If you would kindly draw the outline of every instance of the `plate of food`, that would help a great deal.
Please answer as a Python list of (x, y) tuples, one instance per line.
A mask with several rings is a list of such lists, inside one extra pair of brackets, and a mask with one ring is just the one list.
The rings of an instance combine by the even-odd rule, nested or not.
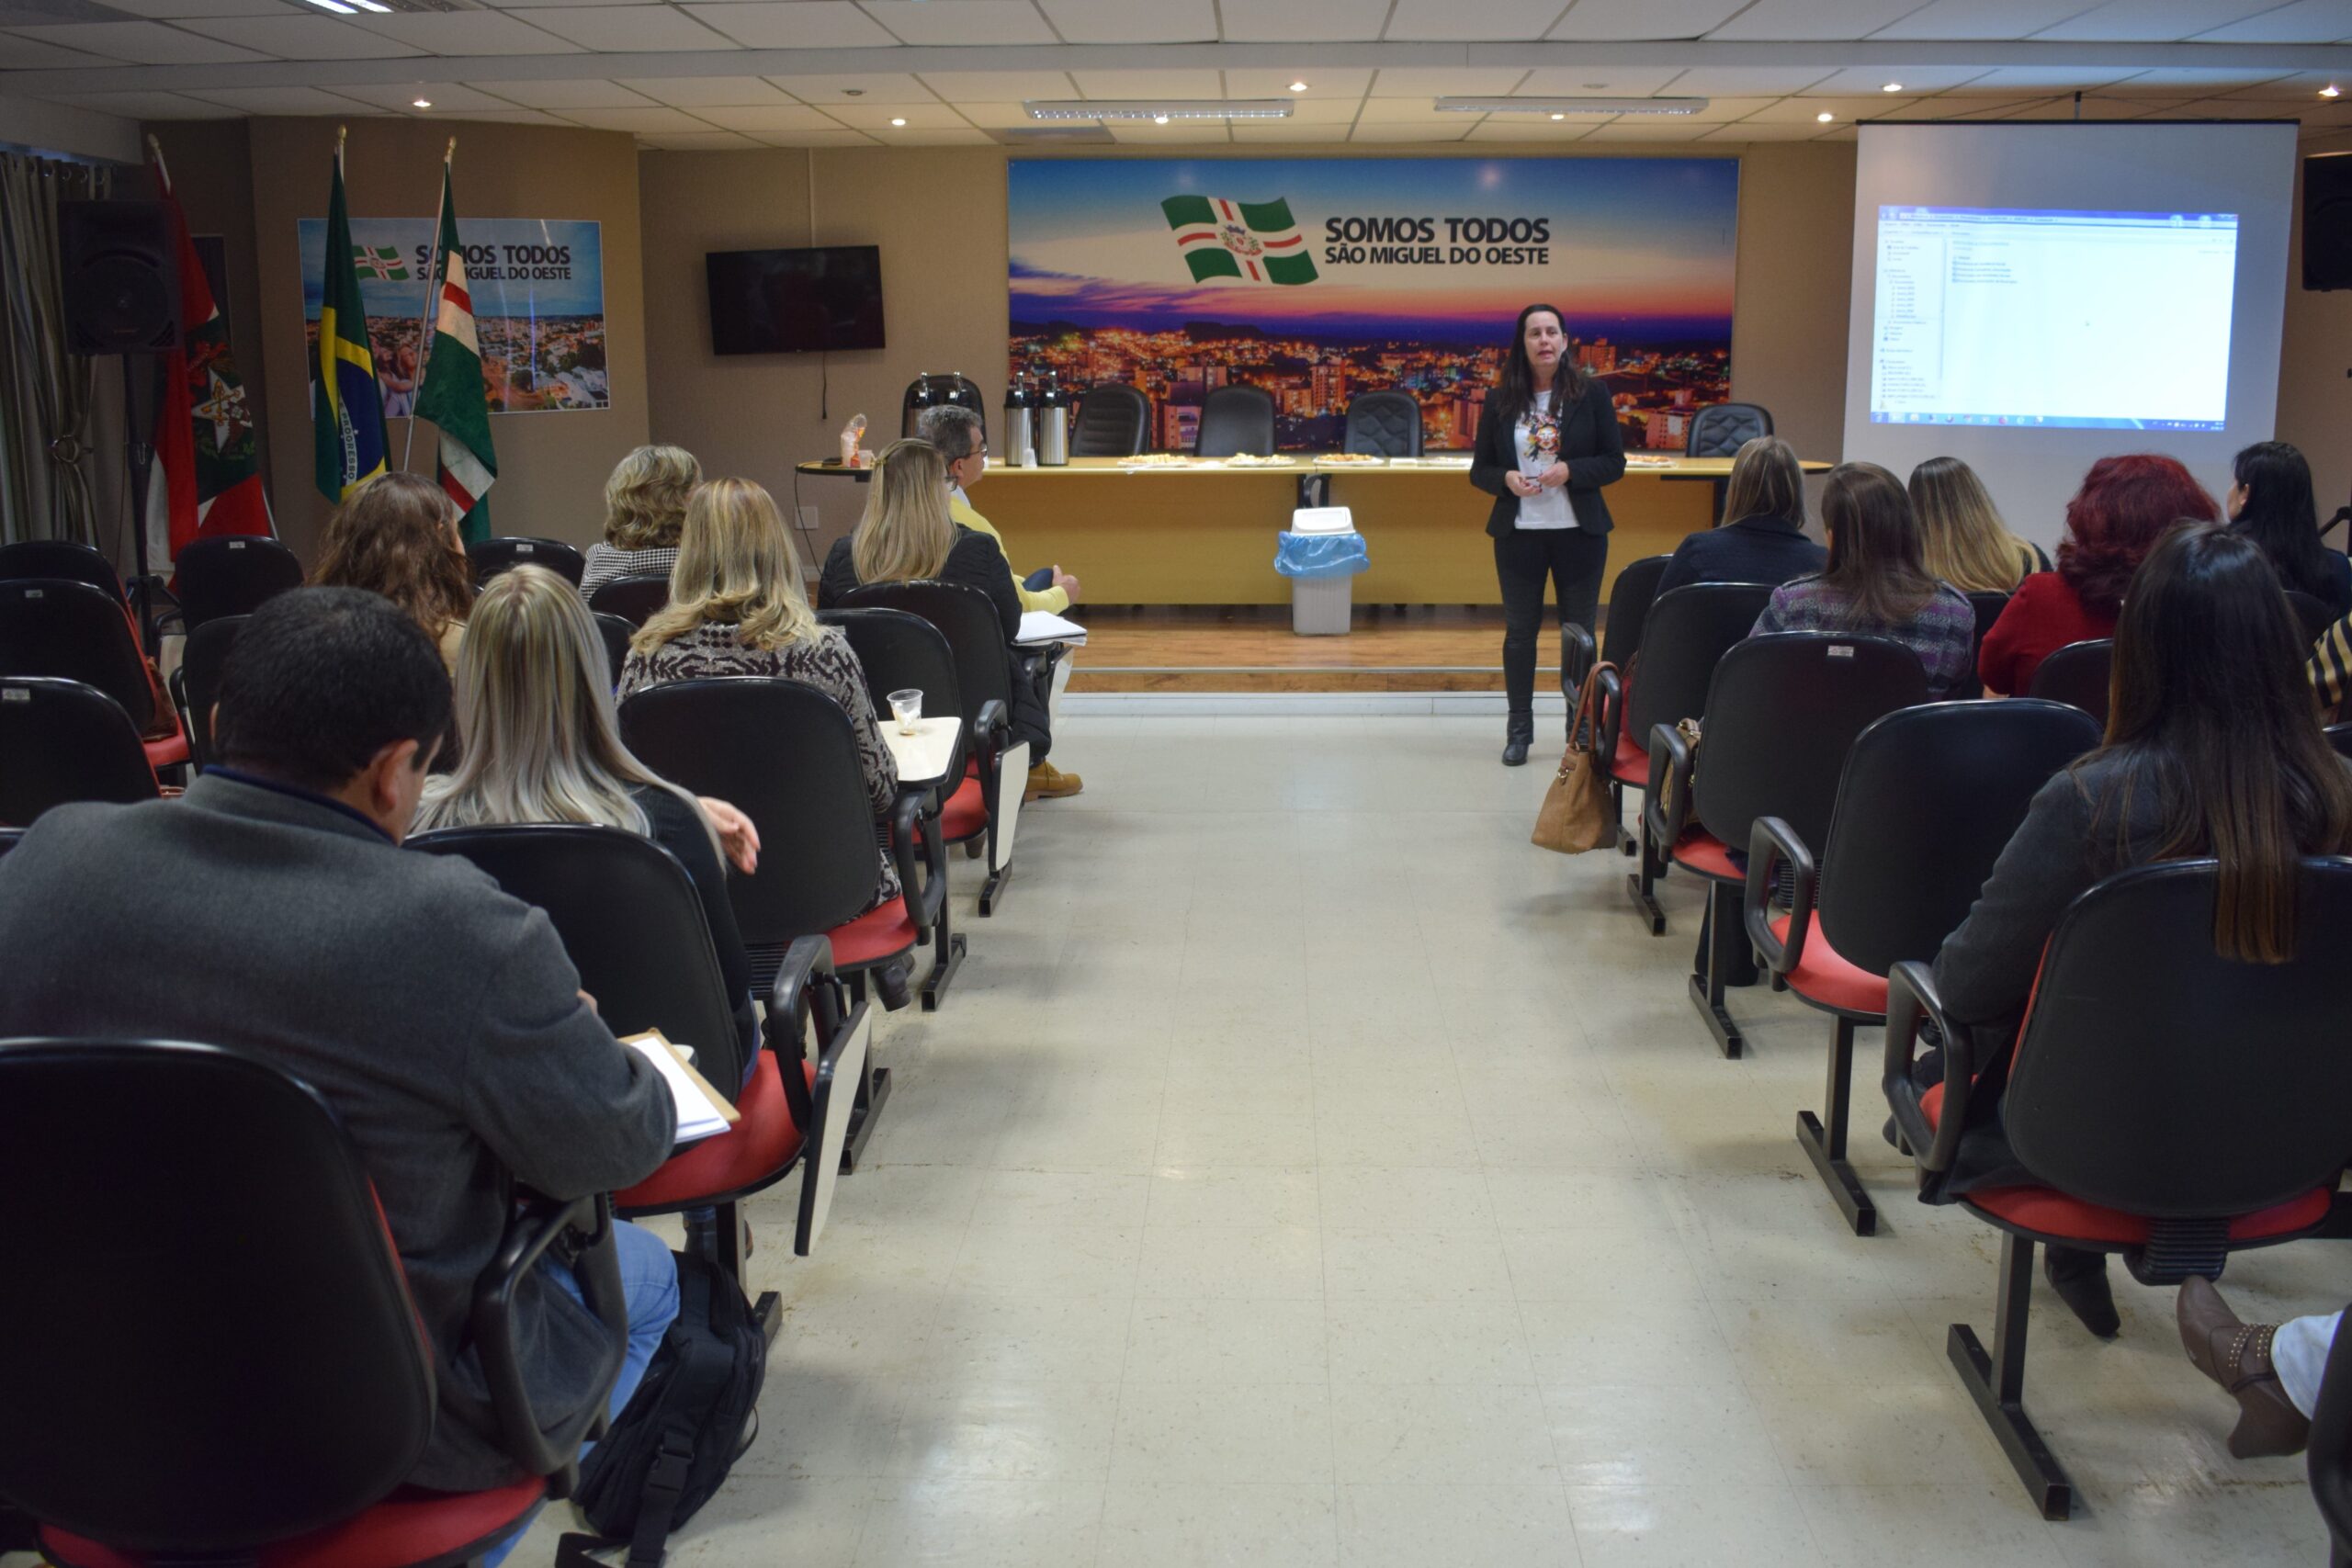
[(1224, 460), (1227, 466), (1236, 468), (1272, 468), (1295, 466), (1296, 459), (1286, 456), (1261, 456), (1248, 454), (1238, 454)]
[(1185, 455), (1173, 453), (1147, 453), (1122, 459), (1121, 467), (1128, 468), (1162, 468), (1184, 466), (1193, 460)]
[(1388, 460), (1376, 455), (1354, 453), (1329, 453), (1317, 455), (1315, 460), (1318, 465), (1340, 466), (1377, 466), (1385, 463)]

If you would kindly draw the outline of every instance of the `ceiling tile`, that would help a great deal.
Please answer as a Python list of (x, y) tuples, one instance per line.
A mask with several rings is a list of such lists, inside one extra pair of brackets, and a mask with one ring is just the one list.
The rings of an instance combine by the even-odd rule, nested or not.
[(1390, 0), (1221, 0), (1225, 40), (1234, 42), (1276, 41), (1301, 42), (1367, 41), (1378, 39), (1390, 9)]
[(531, 10), (527, 21), (596, 52), (697, 51), (727, 49), (729, 41), (669, 6), (569, 6)]
[(1975, 39), (2017, 40), (2081, 12), (2097, 0), (1932, 0), (1869, 35), (1875, 39)]
[(739, 3), (685, 5), (681, 8), (747, 47), (767, 49), (884, 47), (897, 43), (895, 37), (848, 0), (742, 0)]
[[(1741, 119), (1779, 100), (1775, 96), (1736, 95), (1721, 96), (1707, 96), (1706, 107), (1687, 117), (1678, 117), (1689, 122), (1717, 123)], [(1672, 92), (1666, 96), (1680, 96)]]
[(1802, 92), (1833, 73), (1827, 66), (1702, 66), (1679, 74), (1662, 90), (1665, 96), (1781, 96)]
[(219, 40), (294, 60), (323, 60), (394, 58), (421, 52), (412, 46), (366, 31), (329, 15), (209, 19), (187, 18), (177, 25)]
[(760, 76), (709, 76), (706, 77), (621, 78), (621, 85), (657, 102), (675, 107), (698, 107), (706, 106), (738, 107), (792, 104), (790, 96)]
[(539, 81), (476, 81), (467, 85), (521, 107), (537, 109), (642, 107), (651, 102), (642, 96), (610, 81), (563, 79)]
[(2152, 106), (2149, 113), (2132, 118), (2199, 119), (2285, 119), (2301, 118), (2302, 106), (2282, 106), (2227, 97), (2211, 97), (2158, 108)]
[(2070, 41), (2173, 41), (2237, 20), (2271, 7), (2277, 0), (2109, 0), (2033, 34), (2036, 40)]
[(237, 62), (268, 59), (266, 54), (196, 35), (159, 22), (140, 20), (44, 26), (29, 33), (33, 40), (62, 49), (82, 51), (113, 61), (152, 64), (177, 64)]
[(1715, 127), (1698, 141), (1701, 145), (1727, 142), (1804, 141), (1814, 140), (1831, 128), (1808, 122), (1760, 122), (1751, 119)]
[(2194, 68), (2165, 68), (2140, 73), (2108, 87), (2106, 91), (2125, 96), (2141, 96), (2180, 98), (2249, 92), (2280, 78), (2281, 73), (2270, 70)]
[[(829, 104), (822, 110), (839, 124), (877, 133), (895, 129), (939, 129), (969, 128), (969, 124), (947, 104), (932, 102), (901, 105), (877, 104), (862, 101), (853, 104)], [(907, 128), (893, 128), (890, 122), (902, 118), (909, 123)]]
[[(770, 75), (766, 79), (799, 100), (821, 104), (854, 100), (854, 96), (882, 102), (916, 102), (931, 100), (936, 96), (912, 74), (871, 73), (811, 75)], [(982, 93), (974, 96), (989, 97), (995, 95)]]
[(2014, 93), (1984, 96), (1948, 94), (1895, 106), (1881, 112), (1876, 118), (1903, 121), (1999, 118), (2052, 100)]
[(992, 145), (994, 140), (985, 131), (968, 126), (920, 129), (892, 130), (869, 133), (884, 144), (895, 146), (936, 146)]
[(1399, 40), (1521, 41), (1543, 39), (1567, 8), (1565, 0), (1397, 0), (1383, 37)]
[(189, 95), (252, 115), (343, 115), (386, 112), (318, 87), (296, 85), (232, 89), (207, 89)]
[(1890, 99), (1960, 88), (1985, 72), (1982, 65), (1941, 66), (1907, 65), (1857, 67), (1841, 70), (1804, 89), (1807, 96), (1860, 96), (1881, 91), (1887, 82), (1901, 83), (1904, 93), (1883, 95)]
[(1375, 98), (1433, 98), (1440, 96), (1502, 96), (1511, 93), (1529, 73), (1521, 67), (1453, 69), (1384, 68), (1377, 73), (1369, 93)]
[(2068, 91), (2105, 86), (2139, 73), (2130, 69), (2064, 66), (2058, 67), (2000, 67), (1990, 70), (1970, 83), (1964, 90), (1970, 94), (2007, 92), (2016, 90)]
[(1555, 121), (1542, 116), (1496, 114), (1488, 117), (1472, 128), (1464, 140), (1472, 141), (1523, 142), (1532, 145), (1564, 144), (1586, 139), (1605, 121), (1590, 116)]
[(2266, 42), (2325, 42), (2352, 38), (2352, 8), (2342, 0), (2292, 0), (2271, 9), (2193, 35), (2197, 41)]
[(752, 139), (768, 147), (831, 147), (876, 145), (874, 139), (864, 133), (844, 129), (797, 132), (755, 133)]
[(1679, 67), (1620, 67), (1596, 65), (1582, 67), (1544, 67), (1530, 71), (1515, 90), (1515, 96), (1572, 96), (1593, 94), (1613, 96), (1649, 96), (1658, 95), (1674, 77), (1682, 73)]
[(512, 54), (526, 55), (582, 52), (578, 46), (505, 13), (481, 11), (370, 16), (356, 19), (356, 25), (437, 54), (456, 56)]
[(1233, 140), (1239, 142), (1333, 143), (1344, 141), (1348, 134), (1347, 123), (1251, 120), (1231, 122), (1229, 128)]
[(1755, 112), (1739, 123), (1816, 123), (1819, 114), (1829, 113), (1836, 123), (1889, 114), (1912, 101), (1905, 98), (1793, 96), (1784, 98)]
[(313, 14), (309, 7), (288, 0), (106, 0), (107, 8), (141, 17), (166, 20), (194, 17), (249, 17), (268, 15)]
[(1697, 121), (1657, 116), (1623, 117), (1596, 127), (1586, 140), (1593, 141), (1630, 142), (1693, 141), (1704, 136), (1715, 127), (1712, 122)]
[(503, 10), (529, 11), (558, 6), (642, 6), (658, 4), (661, 0), (485, 0), (486, 4)]
[(1476, 117), (1465, 115), (1459, 118), (1465, 122), (1458, 128), (1391, 124), (1358, 124), (1348, 139), (1356, 143), (1386, 143), (1408, 142), (1434, 143), (1464, 141), (1473, 127), (1469, 122)]
[[(1193, 70), (1143, 70), (1073, 71), (1070, 74), (1082, 96), (1090, 98), (1171, 98), (1220, 99), (1227, 96), (1218, 71), (1212, 69)], [(1275, 96), (1286, 98), (1292, 96), (1285, 92)]]
[[(1033, 98), (1067, 98), (1080, 96), (1069, 74), (1057, 71), (1006, 71), (999, 72), (925, 72), (920, 77), (929, 91), (913, 95), (917, 98), (935, 96), (945, 100), (1002, 101)], [(910, 101), (903, 97), (892, 101)]]
[(1214, 0), (1036, 0), (1041, 11), (1064, 40), (1073, 44), (1214, 41), (1217, 36)]
[(696, 107), (696, 117), (722, 129), (749, 132), (839, 129), (840, 122), (818, 108), (801, 104), (786, 102), (768, 105)]
[(1031, 129), (1038, 123), (1030, 118), (1023, 105), (1018, 102), (959, 102), (954, 107), (967, 122), (979, 127), (996, 129)]
[(1578, 40), (1696, 39), (1736, 14), (1748, 0), (1579, 0), (1549, 35), (1553, 39)]
[(2316, 99), (2321, 88), (2333, 85), (2342, 86), (2352, 78), (2352, 70), (2342, 73), (2305, 73), (2276, 77), (2255, 86), (2231, 90), (2220, 96), (2277, 102), (2325, 101)]
[(1176, 121), (1163, 127), (1150, 122), (1121, 121), (1106, 124), (1104, 128), (1119, 143), (1141, 145), (1182, 145), (1230, 144), (1231, 139), (1225, 122)]
[[(336, 94), (390, 111), (449, 118), (486, 111), (494, 112), (512, 108), (512, 104), (481, 90), (456, 84), (420, 81), (399, 84), (339, 85), (333, 89)], [(415, 110), (413, 102), (421, 96), (432, 105), (430, 111)]]
[[(1361, 100), (1351, 97), (1316, 98), (1310, 96), (1290, 96), (1292, 112), (1288, 118), (1292, 123), (1350, 124), (1356, 118)], [(1398, 100), (1409, 103), (1415, 100)]]
[(677, 131), (696, 132), (716, 129), (683, 110), (657, 106), (640, 107), (604, 108), (579, 108), (563, 110), (560, 117), (576, 124), (594, 129), (645, 134)]
[[(38, 36), (0, 33), (0, 70), (32, 69), (104, 68), (120, 63), (117, 60), (78, 50), (69, 49), (41, 41)], [(40, 34), (55, 30), (42, 28)]]
[(1919, 0), (1757, 0), (1755, 4), (1712, 30), (1708, 37), (1721, 39), (1856, 39), (1918, 8)]
[(657, 133), (640, 138), (640, 145), (662, 151), (735, 151), (754, 150), (761, 145), (748, 137), (719, 130), (696, 132)]
[(1479, 118), (1476, 114), (1436, 109), (1429, 97), (1412, 98), (1372, 98), (1364, 100), (1355, 121), (1360, 124), (1466, 124)]
[(128, 118), (153, 120), (225, 118), (237, 118), (238, 110), (180, 95), (163, 92), (96, 92), (62, 96), (55, 100), (71, 106)]
[[(1374, 73), (1371, 69), (1303, 65), (1295, 69), (1245, 68), (1224, 71), (1226, 95), (1233, 97), (1289, 96), (1300, 100), (1325, 98), (1361, 98), (1370, 87)], [(1302, 80), (1309, 85), (1305, 93), (1291, 94), (1288, 84)]]
[(899, 39), (912, 46), (982, 46), (1055, 43), (1055, 35), (1030, 0), (865, 0), (864, 10)]

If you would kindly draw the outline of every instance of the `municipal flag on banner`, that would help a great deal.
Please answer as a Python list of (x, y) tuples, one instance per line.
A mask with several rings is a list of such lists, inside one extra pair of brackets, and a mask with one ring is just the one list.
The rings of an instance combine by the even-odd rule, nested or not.
[(411, 276), (397, 248), (393, 246), (372, 247), (358, 245), (353, 248), (354, 264), (357, 270), (367, 272), (379, 281), (408, 281)]
[(323, 296), (317, 329), (311, 386), (315, 484), (329, 500), (340, 502), (359, 486), (387, 471), (387, 444), (381, 403), (350, 233), (340, 143), (334, 166), (323, 258)]
[(1280, 285), (1301, 285), (1317, 280), (1314, 260), (1284, 199), (1252, 204), (1197, 196), (1179, 196), (1163, 199), (1161, 206), (1195, 282), (1225, 277)]
[(158, 148), (151, 150), (153, 168), (173, 235), (178, 266), (184, 333), (182, 348), (163, 362), (147, 521), (151, 554), (157, 562), (168, 561), (198, 536), (275, 534), (259, 469), (254, 413), (232, 360), (226, 321), (219, 310)]
[(438, 479), (462, 515), (460, 535), (469, 544), (491, 536), (486, 496), (496, 477), (496, 460), (490, 431), (488, 400), (464, 254), (458, 243), (450, 173), (447, 164), (434, 276), (435, 328), (415, 414), (433, 422), (439, 430)]

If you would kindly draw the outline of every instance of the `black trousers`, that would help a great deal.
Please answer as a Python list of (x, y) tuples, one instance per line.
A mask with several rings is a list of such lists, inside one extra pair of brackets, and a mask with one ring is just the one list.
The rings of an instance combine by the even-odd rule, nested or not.
[[(1591, 631), (1596, 622), (1598, 600), (1607, 559), (1607, 537), (1577, 528), (1555, 530), (1510, 530), (1492, 539), (1505, 616), (1503, 660), (1508, 708), (1513, 715), (1532, 712), (1534, 670), (1547, 581), (1553, 585), (1563, 628), (1571, 622)], [(1566, 639), (1563, 631), (1562, 665), (1566, 668)]]

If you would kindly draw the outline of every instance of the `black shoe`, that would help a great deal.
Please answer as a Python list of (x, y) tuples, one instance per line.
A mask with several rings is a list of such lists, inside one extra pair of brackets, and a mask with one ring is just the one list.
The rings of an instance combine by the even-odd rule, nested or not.
[(2112, 1339), (2120, 1333), (2120, 1316), (2113, 1302), (2104, 1254), (2052, 1247), (2045, 1249), (2043, 1263), (2045, 1279), (2083, 1325), (2098, 1338)]
[(1515, 767), (1525, 764), (1532, 740), (1533, 728), (1532, 712), (1513, 712), (1508, 716), (1506, 743), (1501, 759), (1503, 765)]

